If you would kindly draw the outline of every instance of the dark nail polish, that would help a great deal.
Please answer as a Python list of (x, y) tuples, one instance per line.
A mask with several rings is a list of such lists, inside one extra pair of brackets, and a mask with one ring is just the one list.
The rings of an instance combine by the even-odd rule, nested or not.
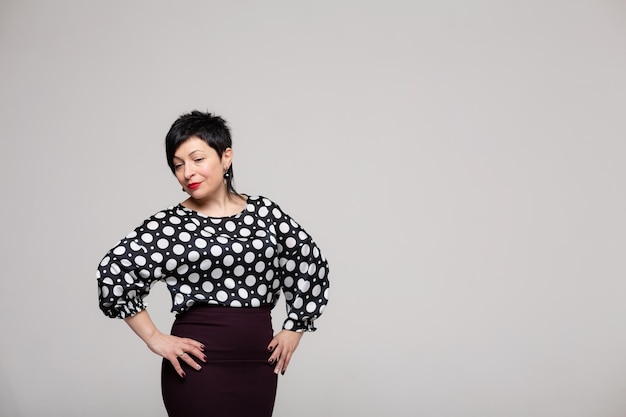
[(185, 372), (182, 373), (182, 378), (185, 378), (186, 376)]

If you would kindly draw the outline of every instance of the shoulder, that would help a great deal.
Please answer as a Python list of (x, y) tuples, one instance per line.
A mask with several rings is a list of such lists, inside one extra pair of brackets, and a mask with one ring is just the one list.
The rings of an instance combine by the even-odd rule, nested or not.
[(158, 229), (169, 222), (174, 218), (183, 216), (185, 213), (182, 207), (179, 205), (172, 205), (156, 212), (148, 217), (125, 237), (128, 238), (135, 237), (139, 231), (153, 231)]

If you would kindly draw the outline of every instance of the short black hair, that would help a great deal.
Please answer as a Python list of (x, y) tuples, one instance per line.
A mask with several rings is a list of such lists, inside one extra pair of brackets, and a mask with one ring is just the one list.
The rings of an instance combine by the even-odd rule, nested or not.
[[(232, 141), (229, 128), (226, 121), (221, 117), (210, 113), (194, 110), (189, 113), (181, 115), (172, 125), (166, 136), (165, 142), (167, 162), (173, 174), (175, 173), (174, 162), (174, 155), (179, 146), (191, 137), (197, 137), (205, 141), (209, 146), (215, 150), (220, 158), (225, 150), (232, 147)], [(226, 172), (225, 179), (229, 193), (236, 193), (233, 184), (233, 168), (231, 164)]]

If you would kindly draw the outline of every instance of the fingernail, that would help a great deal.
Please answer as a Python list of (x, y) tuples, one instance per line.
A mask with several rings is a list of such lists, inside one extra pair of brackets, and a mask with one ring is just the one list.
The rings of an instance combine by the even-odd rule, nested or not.
[(270, 359), (272, 358), (268, 359), (268, 363), (271, 364), (274, 362), (274, 359)]
[(201, 370), (203, 368), (199, 365), (197, 365), (196, 368), (197, 370)]
[(200, 348), (203, 352), (205, 349), (205, 345), (201, 345)]
[(282, 370), (281, 375), (284, 375), (285, 373), (285, 371), (283, 371)]
[(273, 350), (272, 347), (268, 347), (268, 349), (267, 347), (268, 351), (272, 351)]
[(182, 378), (185, 378), (186, 377), (186, 373), (184, 372), (182, 372)]
[(207, 356), (205, 356), (207, 355), (203, 356), (203, 361), (206, 362), (207, 360)]
[(274, 372), (277, 376), (279, 372), (276, 368), (276, 370), (274, 370)]

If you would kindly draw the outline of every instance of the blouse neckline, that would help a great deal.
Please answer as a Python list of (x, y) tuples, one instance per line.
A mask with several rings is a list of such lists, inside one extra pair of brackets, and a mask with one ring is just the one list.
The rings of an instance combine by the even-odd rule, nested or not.
[(219, 220), (237, 218), (241, 216), (248, 211), (248, 207), (250, 203), (250, 196), (245, 194), (240, 194), (245, 197), (245, 204), (242, 210), (234, 214), (225, 216), (212, 216), (206, 215), (195, 210), (182, 205), (182, 203), (178, 203), (176, 207), (191, 213), (199, 217), (206, 219), (210, 219)]

